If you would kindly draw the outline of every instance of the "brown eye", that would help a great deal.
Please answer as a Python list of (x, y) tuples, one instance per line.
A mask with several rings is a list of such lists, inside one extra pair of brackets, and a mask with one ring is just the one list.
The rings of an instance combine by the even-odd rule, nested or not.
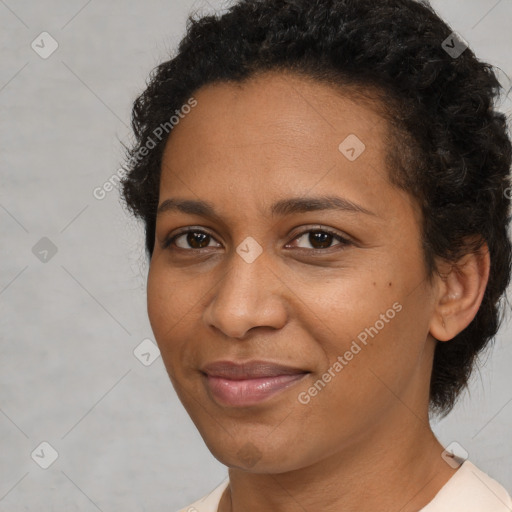
[(207, 233), (196, 232), (191, 231), (183, 235), (186, 237), (186, 241), (192, 248), (197, 249), (206, 247), (209, 245), (210, 237)]
[[(294, 240), (298, 240), (307, 236), (306, 243), (310, 243), (312, 250), (318, 250), (327, 249), (331, 248), (333, 241), (337, 240), (341, 243), (335, 244), (336, 245), (345, 246), (350, 244), (350, 241), (337, 234), (325, 229), (320, 230), (312, 230), (306, 231), (297, 236)], [(310, 247), (299, 246), (299, 248), (308, 248)]]
[[(195, 250), (207, 248), (212, 240), (214, 240), (212, 236), (206, 232), (195, 229), (187, 229), (175, 235), (164, 241), (162, 246), (164, 250), (175, 244), (178, 249), (189, 250)], [(181, 242), (183, 246), (177, 244), (176, 241), (183, 238), (185, 242)]]
[[(188, 228), (173, 236), (167, 239), (163, 243), (162, 248), (167, 249), (174, 250), (173, 246), (178, 249), (191, 251), (205, 249), (209, 247), (211, 241), (216, 241), (211, 234), (201, 230)], [(351, 244), (349, 240), (336, 233), (324, 228), (325, 229), (318, 229), (305, 231), (294, 238), (295, 241), (307, 236), (307, 242), (312, 248), (297, 246), (301, 249), (311, 249), (311, 251), (321, 251), (333, 247), (333, 242), (337, 240), (338, 242), (335, 246), (345, 247)], [(184, 241), (180, 245), (176, 242), (183, 238)]]

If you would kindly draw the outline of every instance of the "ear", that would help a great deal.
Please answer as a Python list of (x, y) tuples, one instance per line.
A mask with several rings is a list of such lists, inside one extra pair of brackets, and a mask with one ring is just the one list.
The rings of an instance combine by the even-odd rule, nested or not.
[(455, 264), (444, 261), (437, 265), (440, 276), (436, 276), (438, 283), (434, 308), (434, 313), (430, 323), (430, 334), (438, 340), (444, 342), (452, 339), (469, 325), (476, 315), (481, 304), (488, 280), (490, 268), (490, 259), (488, 245), (484, 242), (478, 253), (468, 253)]

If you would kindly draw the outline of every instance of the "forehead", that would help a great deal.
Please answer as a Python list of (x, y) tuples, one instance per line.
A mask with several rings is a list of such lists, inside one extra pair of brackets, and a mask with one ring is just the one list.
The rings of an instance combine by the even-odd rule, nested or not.
[[(192, 134), (204, 144), (225, 147), (231, 145), (233, 149), (269, 143), (294, 143), (301, 147), (324, 147), (345, 137), (350, 131), (374, 146), (379, 145), (381, 132), (387, 128), (385, 121), (377, 112), (377, 102), (364, 97), (361, 93), (357, 94), (353, 87), (339, 88), (291, 73), (269, 72), (253, 77), (242, 83), (234, 82), (225, 82), (205, 85), (194, 94), (198, 105), (173, 129), (168, 145), (174, 149), (190, 138)], [(337, 150), (338, 144), (332, 149)]]
[(343, 94), (343, 90), (298, 75), (270, 72), (239, 83), (232, 82), (208, 84), (194, 93), (197, 104), (173, 129), (167, 143), (162, 160), (161, 201), (170, 193), (191, 197), (207, 195), (214, 200), (222, 201), (228, 191), (235, 190), (246, 198), (252, 197), (266, 203), (268, 195), (300, 195), (310, 191), (323, 194), (337, 190), (357, 202), (369, 204), (382, 203), (391, 192), (385, 160), (387, 154), (386, 139), (387, 123), (370, 101), (361, 99), (360, 95)]

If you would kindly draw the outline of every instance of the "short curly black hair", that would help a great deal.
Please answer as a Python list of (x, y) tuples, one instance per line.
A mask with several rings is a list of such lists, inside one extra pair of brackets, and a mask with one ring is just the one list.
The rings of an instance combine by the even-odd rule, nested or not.
[(121, 185), (122, 198), (130, 212), (145, 222), (147, 256), (151, 259), (153, 253), (162, 155), (170, 129), (169, 118), (190, 101), (192, 94), (205, 84), (244, 81), (266, 71), (291, 72), (338, 87), (348, 94), (377, 99), (378, 108), (387, 123), (391, 145), (386, 158), (390, 182), (413, 196), (421, 207), (423, 217), (422, 232), (423, 250), (428, 278), (432, 283), (437, 257), (455, 264), (460, 257), (487, 244), (491, 262), (490, 275), (481, 306), (473, 321), (449, 342), (437, 342), (430, 385), (430, 412), (443, 416), (450, 412), (462, 390), (466, 387), (478, 355), (494, 337), (503, 319), (505, 292), (510, 280), (511, 244), (509, 239), (511, 142), (505, 115), (496, 109), (495, 100), (503, 90), (493, 66), (478, 60), (426, 1), (402, 0), (239, 0), (223, 13), (187, 18), (187, 33), (179, 44), (177, 53), (152, 71), (145, 90), (134, 102), (131, 120), (136, 142), (127, 151), (127, 161)]

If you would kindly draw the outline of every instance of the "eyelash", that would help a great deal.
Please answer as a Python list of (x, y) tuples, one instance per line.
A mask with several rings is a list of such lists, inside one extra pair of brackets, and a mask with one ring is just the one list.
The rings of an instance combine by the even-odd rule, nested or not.
[[(351, 245), (351, 241), (345, 238), (333, 231), (327, 228), (318, 228), (314, 229), (308, 229), (296, 235), (292, 241), (302, 237), (304, 235), (312, 232), (321, 233), (326, 233), (332, 236), (340, 242), (340, 244), (322, 249), (309, 249), (301, 247), (298, 249), (316, 253), (321, 252), (325, 252), (337, 246), (347, 246)], [(173, 244), (178, 237), (185, 235), (191, 232), (208, 235), (209, 236), (216, 241), (216, 239), (209, 233), (201, 229), (190, 228), (186, 228), (171, 237), (166, 238), (163, 242), (162, 247), (164, 249), (175, 250), (174, 248), (170, 249), (171, 244)], [(191, 252), (196, 252), (211, 249), (207, 247), (200, 249), (184, 249), (179, 247), (176, 249)]]

